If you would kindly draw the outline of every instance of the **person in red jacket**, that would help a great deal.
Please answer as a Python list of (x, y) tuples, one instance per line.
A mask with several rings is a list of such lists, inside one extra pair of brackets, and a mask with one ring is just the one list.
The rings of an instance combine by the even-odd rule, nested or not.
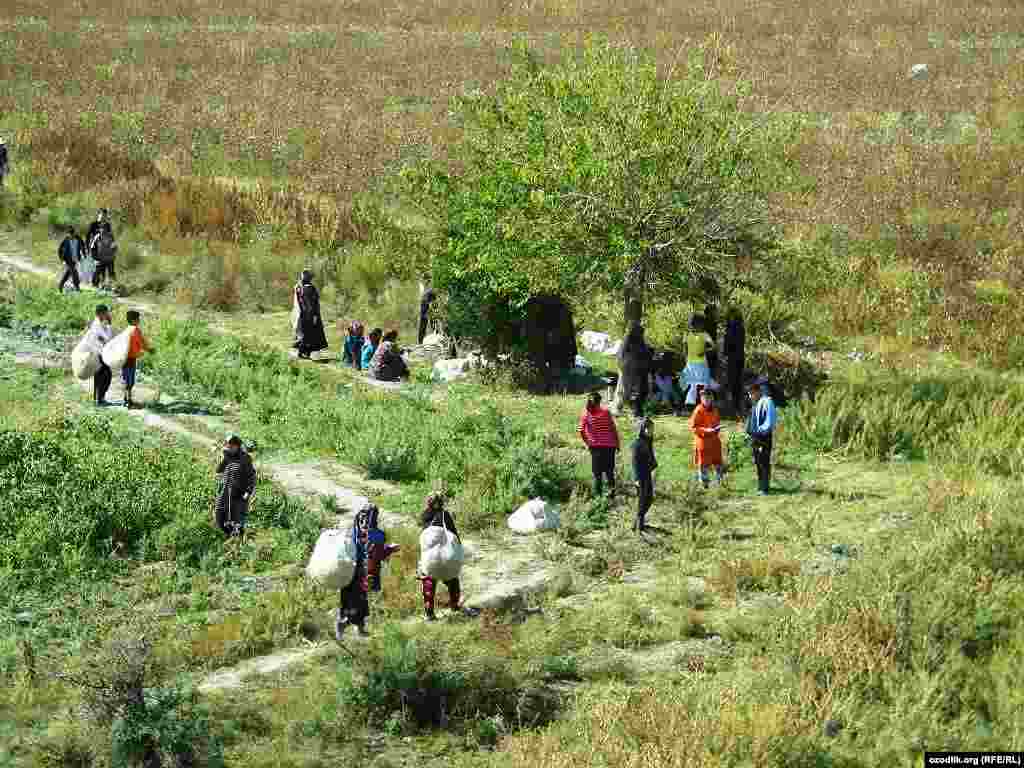
[(600, 393), (595, 392), (589, 396), (579, 424), (579, 434), (590, 451), (592, 459), (592, 469), (595, 486), (595, 495), (600, 496), (603, 491), (603, 480), (607, 477), (610, 495), (615, 495), (615, 474), (616, 452), (620, 446), (619, 437), (614, 419), (609, 410), (600, 406), (602, 399)]

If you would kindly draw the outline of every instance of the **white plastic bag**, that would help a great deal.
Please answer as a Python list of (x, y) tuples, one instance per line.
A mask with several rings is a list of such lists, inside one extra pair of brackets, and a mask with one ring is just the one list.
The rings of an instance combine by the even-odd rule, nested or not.
[(317, 542), (305, 571), (308, 578), (332, 589), (340, 589), (350, 584), (355, 573), (356, 551), (349, 531), (338, 529), (330, 529), (322, 532)]
[(548, 506), (547, 502), (539, 498), (534, 498), (521, 506), (507, 519), (508, 526), (512, 531), (522, 534), (528, 534), (540, 531), (558, 529), (560, 522), (560, 517), (558, 511)]
[(135, 327), (129, 327), (116, 336), (104, 345), (101, 352), (103, 362), (113, 370), (121, 369), (127, 360), (131, 334)]
[(434, 579), (443, 582), (458, 578), (464, 561), (464, 552), (462, 544), (454, 533), (441, 526), (430, 526), (422, 531), (420, 538), (420, 548), (421, 552), (419, 568), (421, 573)]
[(93, 377), (100, 368), (100, 350), (87, 334), (76, 346), (71, 354), (72, 372), (78, 380), (85, 380)]
[(95, 274), (95, 270), (97, 265), (95, 260), (90, 256), (86, 256), (79, 262), (78, 269), (79, 276), (82, 283), (91, 283)]
[(601, 353), (608, 349), (611, 344), (611, 340), (609, 334), (584, 330), (581, 335), (581, 342), (584, 348), (589, 351)]

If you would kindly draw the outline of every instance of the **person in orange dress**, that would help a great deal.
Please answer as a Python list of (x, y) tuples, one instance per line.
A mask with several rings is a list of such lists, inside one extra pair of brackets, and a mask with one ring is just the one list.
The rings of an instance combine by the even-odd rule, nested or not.
[(690, 425), (695, 437), (694, 461), (697, 467), (699, 481), (707, 488), (709, 484), (709, 468), (714, 466), (717, 481), (720, 485), (723, 474), (723, 455), (720, 434), (721, 423), (720, 414), (714, 403), (714, 392), (706, 387), (702, 392), (700, 403), (691, 416)]

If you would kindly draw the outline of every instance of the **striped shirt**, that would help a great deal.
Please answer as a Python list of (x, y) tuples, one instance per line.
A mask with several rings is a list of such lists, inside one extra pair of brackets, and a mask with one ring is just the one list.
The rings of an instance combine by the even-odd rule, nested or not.
[(592, 410), (585, 408), (580, 420), (579, 433), (586, 445), (590, 448), (619, 448), (620, 444), (616, 426), (613, 418), (608, 410), (603, 407)]

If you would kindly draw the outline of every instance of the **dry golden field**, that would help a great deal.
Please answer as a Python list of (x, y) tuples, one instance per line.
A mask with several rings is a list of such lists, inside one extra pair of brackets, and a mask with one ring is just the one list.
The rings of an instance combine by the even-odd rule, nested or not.
[[(807, 119), (803, 140), (793, 148), (805, 181), (778, 201), (778, 217), (791, 241), (809, 243), (824, 229), (837, 233), (824, 257), (839, 256), (847, 281), (829, 288), (830, 321), (836, 333), (861, 333), (870, 318), (889, 318), (887, 333), (916, 318), (914, 340), (934, 345), (972, 345), (957, 329), (980, 324), (983, 336), (997, 333), (1022, 315), (1016, 292), (1024, 282), (1024, 158), (1024, 5), (1008, 0), (985, 2), (637, 2), (359, 2), (228, 0), (217, 2), (115, 0), (94, 4), (13, 0), (0, 12), (0, 131), (9, 136), (15, 163), (30, 161), (33, 180), (49, 179), (51, 194), (90, 190), (152, 236), (185, 238), (197, 235), (238, 242), (249, 225), (289, 225), (302, 243), (336, 243), (361, 237), (348, 214), (354, 195), (374, 187), (405, 160), (426, 152), (443, 154), (456, 129), (447, 118), (450, 97), (468, 89), (486, 88), (509, 67), (508, 43), (525, 36), (543, 56), (554, 59), (594, 32), (647, 47), (668, 64), (689, 47), (703, 46), (723, 77), (750, 80), (749, 109), (798, 113)], [(927, 78), (911, 79), (914, 64), (927, 64)], [(1006, 347), (1005, 335), (987, 346)]]

